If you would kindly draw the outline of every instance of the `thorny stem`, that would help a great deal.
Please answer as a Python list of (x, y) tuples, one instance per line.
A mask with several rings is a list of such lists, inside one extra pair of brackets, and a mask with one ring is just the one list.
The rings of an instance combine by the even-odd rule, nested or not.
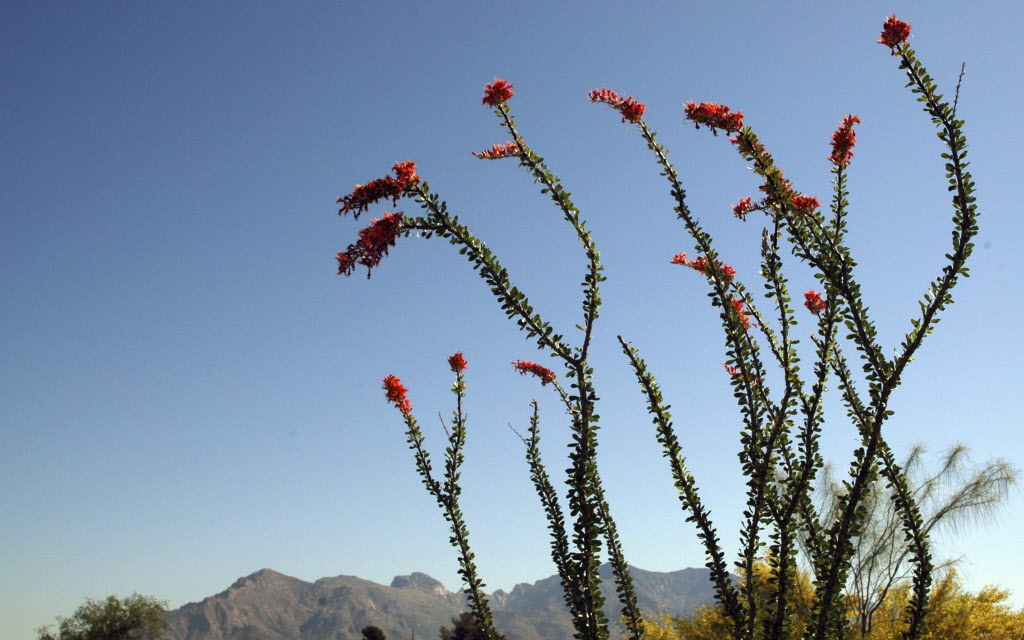
[(533, 152), (525, 143), (517, 128), (510, 112), (506, 105), (502, 103), (496, 106), (504, 125), (521, 151), (519, 157), (521, 165), (527, 168), (533, 176), (535, 181), (543, 185), (545, 191), (562, 211), (565, 219), (574, 229), (586, 253), (588, 260), (588, 272), (583, 283), (586, 290), (584, 305), (584, 336), (578, 357), (573, 361), (577, 364), (585, 362), (589, 351), (594, 323), (599, 314), (601, 300), (599, 290), (599, 284), (604, 278), (597, 248), (578, 210), (572, 202), (569, 194), (561, 185), (559, 180), (549, 171), (542, 158)]
[[(775, 445), (785, 425), (785, 411), (780, 411), (770, 401), (763, 381), (765, 374), (759, 358), (757, 344), (751, 338), (732, 309), (728, 283), (717, 268), (718, 260), (710, 239), (691, 214), (685, 200), (685, 192), (678, 178), (678, 173), (669, 161), (663, 147), (656, 142), (655, 134), (640, 120), (638, 126), (650, 150), (654, 152), (663, 174), (670, 182), (672, 195), (677, 202), (676, 211), (709, 265), (708, 274), (717, 302), (723, 309), (723, 321), (727, 339), (738, 363), (743, 392), (741, 405), (749, 433), (740, 459), (748, 476), (748, 515), (742, 529), (744, 588), (746, 606), (731, 613), (744, 618), (743, 629), (740, 637), (752, 637), (757, 613), (754, 567), (758, 545), (758, 533), (762, 518), (761, 509), (773, 501), (765, 497)], [(761, 424), (762, 405), (773, 417), (773, 425), (764, 442)], [(788, 403), (788, 394), (783, 403)]]
[(519, 436), (527, 446), (526, 454), (532, 480), (548, 521), (548, 526), (551, 536), (551, 545), (552, 557), (558, 571), (563, 588), (563, 595), (570, 613), (576, 621), (584, 607), (581, 596), (583, 589), (579, 582), (578, 573), (570, 559), (568, 538), (565, 528), (565, 520), (557, 492), (554, 488), (541, 458), (539, 443), (539, 409), (535, 399), (531, 403), (532, 410), (528, 438)]
[[(495, 109), (519, 149), (520, 164), (526, 168), (560, 209), (565, 219), (575, 230), (588, 258), (588, 272), (582, 284), (585, 289), (583, 338), (581, 347), (574, 356), (562, 358), (576, 379), (577, 396), (569, 396), (567, 406), (578, 436), (572, 456), (570, 506), (578, 515), (575, 525), (579, 568), (579, 584), (591, 586), (581, 595), (587, 626), (601, 637), (608, 634), (601, 609), (597, 556), (600, 552), (600, 533), (605, 535), (627, 628), (636, 640), (640, 638), (642, 621), (628, 568), (623, 557), (617, 531), (604, 495), (596, 465), (596, 425), (594, 421), (593, 404), (595, 397), (591, 381), (591, 371), (587, 361), (594, 323), (599, 313), (600, 304), (599, 283), (604, 280), (597, 249), (569, 194), (536, 153), (526, 145), (507, 106), (501, 102)], [(567, 395), (559, 388), (564, 402)]]
[(727, 614), (732, 621), (737, 634), (742, 633), (742, 608), (728, 571), (724, 554), (719, 543), (719, 538), (710, 518), (710, 514), (701, 502), (695, 480), (687, 469), (681, 447), (673, 427), (667, 405), (663, 403), (660, 389), (652, 375), (648, 373), (646, 364), (633, 347), (619, 335), (618, 340), (630, 363), (648, 401), (648, 408), (657, 427), (658, 439), (668, 460), (684, 511), (689, 511), (688, 521), (692, 521), (698, 526), (698, 534), (705, 546), (709, 559), (706, 565), (710, 571), (718, 599), (723, 605)]
[(413, 415), (409, 413), (405, 415), (407, 438), (414, 455), (422, 481), (443, 511), (445, 519), (449, 522), (451, 534), (450, 541), (459, 552), (460, 573), (468, 588), (468, 598), (471, 611), (477, 624), (489, 640), (498, 640), (499, 636), (494, 628), (492, 615), (487, 598), (483, 590), (484, 584), (478, 575), (469, 543), (469, 533), (459, 503), (460, 488), (458, 483), (460, 467), (463, 461), (462, 449), (465, 442), (465, 417), (462, 410), (462, 400), (465, 387), (462, 374), (458, 373), (453, 390), (457, 395), (456, 409), (453, 415), (453, 423), (445, 458), (445, 480), (443, 484), (434, 479), (428, 452), (424, 449), (424, 438)]
[(418, 184), (415, 189), (416, 197), (423, 207), (428, 209), (431, 215), (426, 218), (403, 217), (403, 228), (410, 230), (418, 230), (441, 233), (463, 247), (470, 260), (478, 265), (483, 276), (501, 301), (509, 305), (514, 315), (519, 317), (521, 326), (540, 342), (558, 356), (568, 361), (572, 359), (569, 348), (560, 341), (560, 336), (552, 336), (549, 326), (541, 320), (539, 315), (532, 313), (532, 307), (524, 295), (515, 287), (508, 283), (507, 273), (481, 242), (471, 235), (466, 228), (450, 217), (438, 204), (423, 184)]

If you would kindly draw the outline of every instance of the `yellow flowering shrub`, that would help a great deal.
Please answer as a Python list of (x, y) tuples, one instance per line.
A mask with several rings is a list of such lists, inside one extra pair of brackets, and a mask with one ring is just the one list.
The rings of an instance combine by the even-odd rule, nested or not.
[[(932, 589), (923, 640), (1024, 640), (1024, 608), (1015, 610), (1008, 602), (1010, 596), (1007, 591), (988, 586), (973, 594), (963, 588), (955, 571), (949, 571)], [(719, 605), (705, 605), (688, 618), (675, 618), (664, 613), (644, 619), (645, 640), (733, 640), (731, 623)], [(853, 602), (847, 604), (851, 612), (847, 635), (850, 640), (900, 640), (905, 629), (905, 612), (909, 591), (905, 584), (891, 590), (875, 614), (870, 630), (864, 635), (853, 617)], [(798, 576), (798, 584), (787, 640), (800, 640), (804, 631), (799, 621), (809, 608), (813, 592), (808, 575), (802, 572)], [(769, 568), (762, 563), (755, 566), (759, 599), (767, 596)]]

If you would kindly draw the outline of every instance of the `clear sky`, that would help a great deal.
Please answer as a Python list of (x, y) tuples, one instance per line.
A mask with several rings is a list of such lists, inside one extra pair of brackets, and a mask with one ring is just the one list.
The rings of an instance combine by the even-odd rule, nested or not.
[[(609, 275), (594, 355), (603, 422), (600, 462), (628, 560), (644, 569), (666, 571), (704, 564), (703, 552), (681, 513), (639, 392), (613, 337), (622, 332), (643, 351), (672, 405), (687, 455), (724, 540), (735, 550), (743, 487), (736, 456), (739, 417), (728, 387), (719, 327), (698, 276), (667, 261), (693, 246), (673, 216), (667, 188), (637, 133), (605, 107), (586, 103), (587, 91), (604, 85), (639, 98), (683, 175), (691, 205), (742, 277), (754, 286), (760, 222), (735, 220), (728, 208), (743, 195), (756, 195), (756, 180), (727, 143), (682, 121), (682, 102), (711, 99), (741, 109), (800, 191), (829, 198), (828, 139), (843, 114), (861, 116), (851, 187), (850, 246), (883, 344), (895, 348), (949, 245), (950, 211), (936, 137), (885, 48), (875, 43), (883, 18), (895, 11), (914, 26), (912, 42), (938, 82), (949, 91), (964, 60), (968, 70), (961, 98), (982, 217), (977, 251), (951, 309), (904, 376), (887, 434), (898, 452), (922, 440), (936, 453), (959, 441), (980, 461), (1000, 456), (1024, 468), (1021, 385), (1020, 190), (1022, 15), (1020, 2), (709, 3), (638, 3), (122, 3), (8, 2), (1, 27), (0, 192), (0, 430), (0, 638), (24, 638), (89, 597), (140, 591), (179, 605), (220, 592), (238, 577), (267, 566), (306, 580), (347, 573), (382, 582), (419, 569), (459, 588), (443, 521), (415, 475), (399, 417), (383, 398), (379, 380), (389, 372), (401, 376), (433, 446), (443, 443), (436, 413), (451, 411), (446, 356), (461, 349), (469, 363), (469, 425), (464, 504), (480, 569), (490, 589), (553, 574), (539, 508), (511, 425), (525, 426), (531, 396), (542, 401), (545, 453), (553, 473), (563, 468), (567, 427), (548, 391), (513, 373), (509, 360), (542, 358), (500, 311), (486, 288), (449, 244), (403, 237), (372, 277), (337, 278), (333, 257), (382, 206), (358, 222), (336, 216), (335, 198), (407, 158), (475, 232), (493, 248), (545, 317), (565, 333), (576, 323), (583, 261), (570, 230), (513, 161), (479, 162), (469, 153), (507, 139), (480, 100), (483, 85), (497, 75), (515, 83), (514, 109), (525, 137), (563, 179), (593, 230)], [(1024, 595), (1018, 545), (1024, 534), (1024, 509), (1017, 491), (993, 523), (940, 539), (938, 555), (961, 556), (969, 585), (998, 584)], [(855, 435), (834, 401), (824, 449), (844, 469)], [(810, 274), (789, 258), (794, 292), (812, 287)]]

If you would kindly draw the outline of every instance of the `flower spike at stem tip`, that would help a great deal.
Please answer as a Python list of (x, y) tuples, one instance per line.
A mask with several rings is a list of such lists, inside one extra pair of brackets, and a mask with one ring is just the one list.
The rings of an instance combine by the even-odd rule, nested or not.
[(686, 118), (694, 122), (697, 129), (702, 124), (710, 128), (713, 134), (717, 136), (717, 129), (721, 129), (729, 133), (737, 132), (743, 128), (743, 111), (732, 112), (728, 106), (715, 103), (702, 102), (698, 104), (691, 101), (685, 104), (685, 112)]
[(623, 122), (637, 123), (640, 122), (646, 109), (646, 105), (637, 101), (631, 96), (623, 98), (614, 91), (607, 88), (593, 89), (589, 95), (589, 101), (607, 104), (621, 113)]
[(386, 392), (386, 396), (387, 400), (395, 405), (403, 415), (408, 416), (411, 412), (411, 404), (407, 397), (407, 389), (401, 382), (399, 378), (393, 375), (388, 375), (383, 380), (383, 388)]
[(367, 267), (367, 277), (369, 278), (372, 268), (378, 265), (383, 256), (388, 253), (389, 247), (394, 246), (397, 237), (402, 229), (402, 213), (387, 213), (381, 219), (373, 220), (370, 226), (359, 231), (359, 239), (345, 250), (338, 253), (336, 257), (338, 264), (338, 274), (347, 276), (352, 274), (357, 264), (361, 264)]
[(905, 42), (909, 37), (911, 29), (911, 25), (899, 19), (894, 14), (885, 21), (879, 40), (877, 42), (893, 49), (892, 55), (897, 55), (896, 48)]
[(852, 160), (853, 154), (852, 150), (856, 140), (856, 135), (853, 128), (853, 124), (862, 122), (858, 116), (850, 114), (844, 117), (837, 130), (832, 137), (832, 152), (828, 159), (830, 163), (839, 167), (847, 167)]
[(380, 200), (390, 198), (394, 206), (407, 189), (420, 181), (413, 161), (404, 161), (394, 164), (391, 170), (395, 173), (395, 177), (387, 176), (374, 180), (364, 185), (357, 184), (353, 189), (352, 193), (338, 198), (337, 203), (341, 205), (339, 215), (351, 212), (356, 219), (373, 204)]
[(513, 367), (522, 375), (530, 374), (540, 379), (543, 386), (556, 379), (556, 374), (549, 369), (533, 362), (519, 360), (512, 362)]
[(507, 81), (495, 77), (493, 81), (485, 86), (485, 91), (482, 103), (483, 105), (496, 106), (503, 104), (510, 98), (515, 96), (513, 90), (513, 85)]
[[(358, 241), (336, 255), (339, 275), (351, 275), (356, 265), (361, 264), (368, 268), (368, 277), (372, 269), (395, 243), (395, 239), (402, 228), (402, 213), (386, 213), (381, 219), (373, 220), (370, 226), (360, 231)], [(374, 180), (364, 185), (356, 185), (351, 193), (336, 199), (340, 205), (339, 216), (352, 211), (354, 218), (358, 219), (359, 215), (380, 200), (391, 198), (393, 205), (405, 194), (406, 190), (420, 182), (414, 161), (402, 161), (391, 166), (395, 177), (387, 176)]]
[(463, 356), (462, 352), (456, 352), (448, 358), (448, 363), (453, 373), (459, 373), (463, 371), (467, 368), (467, 364)]

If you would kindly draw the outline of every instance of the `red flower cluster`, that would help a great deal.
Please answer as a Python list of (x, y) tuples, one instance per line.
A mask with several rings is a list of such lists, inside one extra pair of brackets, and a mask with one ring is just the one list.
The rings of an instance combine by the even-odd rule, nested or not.
[(726, 362), (722, 364), (730, 376), (735, 377), (741, 374), (741, 371), (737, 367), (730, 365)]
[(750, 318), (746, 313), (744, 300), (737, 298), (733, 298), (731, 301), (731, 305), (738, 316), (742, 325), (746, 329), (755, 326), (752, 322)]
[[(676, 265), (687, 266), (705, 275), (709, 275), (709, 270), (708, 268), (710, 263), (705, 257), (701, 256), (694, 260), (689, 260), (686, 253), (678, 253), (672, 258), (671, 263)], [(719, 263), (718, 266), (720, 274), (729, 283), (736, 275), (736, 269), (725, 263)]]
[(465, 370), (467, 368), (467, 364), (461, 352), (457, 352), (448, 358), (448, 363), (451, 368), (452, 372), (458, 373)]
[(516, 94), (512, 91), (513, 85), (506, 80), (495, 78), (492, 82), (486, 85), (482, 104), (486, 105), (495, 106), (502, 104)]
[(407, 389), (401, 382), (399, 378), (393, 375), (388, 375), (383, 380), (383, 388), (386, 392), (387, 400), (395, 405), (403, 415), (409, 415), (411, 411), (411, 404), (407, 397)]
[(735, 216), (741, 220), (745, 221), (747, 215), (758, 208), (753, 202), (751, 197), (742, 197), (737, 204), (732, 207)]
[(541, 380), (542, 386), (557, 379), (555, 373), (549, 369), (533, 362), (525, 361), (512, 361), (513, 366), (522, 376), (528, 373), (537, 377)]
[(686, 102), (685, 107), (686, 118), (694, 122), (697, 128), (702, 124), (707, 125), (716, 135), (719, 128), (729, 133), (736, 132), (743, 128), (743, 111), (732, 113), (728, 106), (715, 103), (703, 102), (699, 104), (692, 102)]
[(848, 166), (853, 156), (852, 149), (856, 140), (856, 135), (853, 128), (853, 125), (861, 122), (858, 116), (850, 114), (844, 117), (836, 132), (832, 136), (832, 153), (828, 158), (829, 162), (839, 167), (844, 167)]
[(753, 210), (779, 206), (790, 206), (798, 214), (810, 215), (820, 208), (820, 203), (816, 197), (801, 195), (793, 189), (792, 183), (786, 178), (784, 172), (775, 165), (771, 155), (751, 131), (747, 131), (731, 138), (730, 141), (745, 158), (754, 162), (754, 170), (766, 180), (758, 189), (767, 195), (762, 202), (753, 203), (751, 198), (741, 198), (738, 204), (733, 206), (734, 215), (742, 219)]
[(804, 305), (813, 315), (819, 315), (826, 307), (826, 303), (820, 293), (810, 290), (805, 293), (805, 301)]
[(593, 89), (589, 95), (590, 101), (604, 103), (619, 111), (622, 116), (623, 122), (637, 123), (641, 120), (646, 108), (645, 104), (637, 102), (632, 96), (623, 98), (614, 91), (607, 88)]
[(515, 157), (521, 155), (521, 148), (515, 141), (510, 141), (503, 144), (497, 145), (493, 145), (491, 149), (486, 149), (480, 152), (472, 152), (472, 155), (478, 158), (490, 160), (511, 157)]
[(820, 208), (820, 204), (817, 198), (811, 196), (793, 195), (792, 198), (793, 208), (796, 213), (807, 215), (813, 214), (815, 210)]
[(392, 168), (396, 175), (396, 179), (405, 185), (409, 185), (419, 182), (420, 179), (416, 172), (415, 163), (412, 161), (404, 161), (395, 164)]
[(416, 174), (415, 163), (410, 160), (394, 164), (392, 169), (396, 177), (388, 176), (374, 180), (367, 184), (355, 186), (352, 193), (338, 198), (337, 202), (341, 205), (339, 216), (352, 210), (354, 218), (358, 219), (360, 213), (367, 210), (369, 206), (382, 199), (391, 198), (394, 205), (401, 196), (406, 188), (420, 181), (420, 177)]
[(388, 248), (394, 245), (396, 239), (402, 228), (402, 213), (386, 213), (383, 218), (372, 221), (370, 226), (360, 231), (358, 240), (336, 256), (339, 266), (338, 275), (351, 275), (356, 265), (361, 264), (368, 268), (368, 277), (372, 268), (378, 264), (382, 257), (388, 253)]
[[(743, 219), (750, 211), (772, 207), (791, 207), (795, 214), (812, 215), (820, 208), (820, 201), (816, 197), (802, 195), (794, 189), (782, 170), (775, 165), (772, 157), (752, 131), (748, 130), (730, 138), (730, 142), (734, 145), (743, 157), (754, 162), (754, 171), (764, 178), (764, 183), (757, 188), (766, 194), (763, 202), (753, 203), (751, 198), (741, 198), (738, 204), (733, 207), (734, 214)], [(856, 116), (850, 116), (844, 120), (844, 124), (849, 121), (851, 127)], [(850, 146), (852, 146), (852, 128), (849, 133)]]
[[(893, 49), (906, 41), (910, 35), (911, 25), (898, 19), (894, 13), (885, 22), (878, 42)], [(892, 55), (896, 55), (895, 49)]]

